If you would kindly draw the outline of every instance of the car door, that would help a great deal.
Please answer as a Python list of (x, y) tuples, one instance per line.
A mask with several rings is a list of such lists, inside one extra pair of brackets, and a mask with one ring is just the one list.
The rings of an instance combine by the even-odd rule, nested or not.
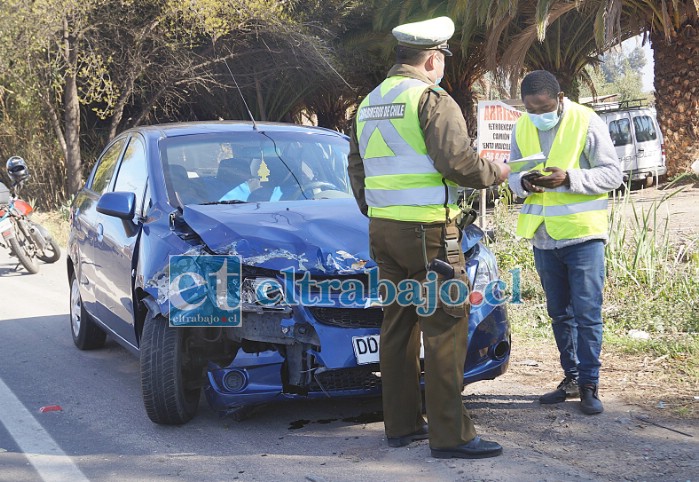
[(611, 138), (614, 144), (622, 169), (626, 174), (636, 170), (636, 154), (634, 146), (634, 140), (631, 125), (631, 120), (628, 112), (614, 112), (605, 114), (605, 118)]
[(137, 346), (134, 324), (135, 322), (133, 296), (134, 262), (136, 248), (140, 233), (148, 175), (145, 142), (138, 134), (134, 134), (130, 138), (118, 167), (111, 191), (134, 193), (136, 201), (134, 217), (130, 220), (125, 220), (97, 212), (97, 228), (98, 238), (95, 247), (95, 264), (98, 268), (96, 287), (98, 316), (112, 327), (118, 336), (133, 346)]
[(98, 160), (84, 189), (79, 192), (73, 206), (73, 226), (74, 238), (77, 245), (77, 257), (76, 261), (78, 268), (82, 300), (88, 312), (106, 324), (98, 315), (96, 284), (100, 271), (95, 260), (95, 246), (98, 242), (98, 221), (99, 214), (96, 210), (97, 203), (102, 193), (108, 189), (113, 179), (113, 175), (126, 143), (126, 138), (119, 138), (107, 146)]
[(662, 150), (659, 130), (655, 119), (646, 111), (633, 112), (633, 123), (636, 145), (637, 169), (641, 171), (646, 171), (652, 168), (656, 168), (662, 165)]

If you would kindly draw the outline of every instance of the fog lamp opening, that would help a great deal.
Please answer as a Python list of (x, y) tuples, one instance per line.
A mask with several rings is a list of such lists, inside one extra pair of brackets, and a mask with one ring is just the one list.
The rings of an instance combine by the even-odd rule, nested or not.
[(227, 372), (224, 376), (222, 380), (223, 385), (226, 390), (232, 392), (236, 392), (240, 391), (246, 387), (247, 381), (246, 377), (244, 372), (240, 370), (233, 370)]
[(509, 342), (505, 341), (501, 341), (495, 345), (492, 349), (492, 357), (497, 360), (503, 359), (509, 354), (510, 350), (510, 346)]

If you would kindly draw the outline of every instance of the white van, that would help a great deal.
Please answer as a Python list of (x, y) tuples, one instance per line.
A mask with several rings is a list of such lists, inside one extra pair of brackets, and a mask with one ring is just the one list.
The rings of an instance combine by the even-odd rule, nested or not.
[(649, 187), (667, 172), (664, 142), (656, 118), (655, 109), (642, 105), (641, 101), (636, 100), (593, 105), (594, 109), (607, 124), (619, 158), (621, 163), (625, 181), (638, 182), (642, 183)]

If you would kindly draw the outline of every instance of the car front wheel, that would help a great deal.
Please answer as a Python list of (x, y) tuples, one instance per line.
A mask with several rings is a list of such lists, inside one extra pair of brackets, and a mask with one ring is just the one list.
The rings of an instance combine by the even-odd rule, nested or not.
[(201, 370), (197, 370), (187, 354), (186, 346), (188, 332), (186, 328), (176, 328), (170, 327), (167, 320), (161, 315), (152, 315), (150, 311), (145, 322), (141, 338), (140, 357), (141, 384), (143, 401), (148, 417), (155, 423), (169, 425), (178, 425), (186, 423), (194, 417), (197, 412), (201, 390)]

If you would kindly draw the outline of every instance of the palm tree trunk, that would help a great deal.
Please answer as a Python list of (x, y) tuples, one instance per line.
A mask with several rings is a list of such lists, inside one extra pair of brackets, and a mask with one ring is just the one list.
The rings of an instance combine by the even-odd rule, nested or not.
[(651, 34), (651, 46), (654, 50), (655, 88), (656, 107), (660, 126), (664, 139), (667, 158), (668, 174), (672, 175), (688, 171), (691, 163), (699, 157), (699, 23), (695, 20), (687, 23), (677, 33), (673, 33), (670, 42), (666, 41), (662, 32), (658, 29)]
[(453, 90), (450, 94), (460, 107), (463, 115), (465, 119), (469, 135), (473, 144), (475, 144), (475, 139), (477, 135), (477, 121), (476, 102), (472, 90), (472, 85), (467, 88), (458, 88)]
[(568, 73), (556, 73), (560, 84), (561, 89), (565, 94), (568, 98), (575, 102), (578, 102), (580, 95), (580, 84), (578, 78), (574, 74)]
[(67, 65), (63, 97), (65, 141), (67, 154), (66, 159), (68, 183), (67, 187), (69, 196), (77, 193), (82, 184), (80, 138), (80, 124), (81, 120), (78, 88), (77, 87), (77, 72), (78, 56), (74, 37), (70, 32), (67, 19), (64, 19), (64, 37), (63, 42), (64, 54)]

